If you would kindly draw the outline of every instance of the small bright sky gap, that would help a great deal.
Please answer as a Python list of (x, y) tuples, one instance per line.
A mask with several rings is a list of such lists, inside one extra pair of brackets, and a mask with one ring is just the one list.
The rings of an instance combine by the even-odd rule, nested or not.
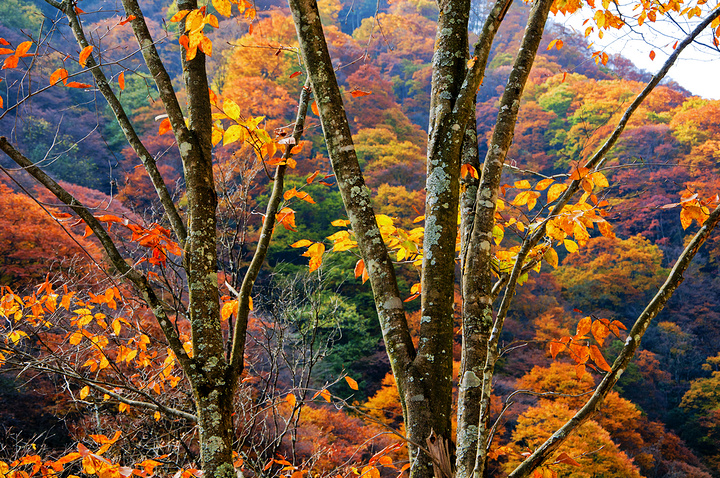
[[(637, 67), (654, 74), (658, 71), (671, 52), (674, 42), (686, 36), (675, 23), (658, 15), (656, 23), (645, 22), (635, 33), (627, 25), (620, 30), (611, 29), (605, 30), (604, 39), (598, 39), (595, 32), (588, 37), (589, 42), (595, 42), (591, 51), (602, 50), (610, 54), (620, 54), (632, 61)], [(720, 51), (711, 49), (713, 38), (709, 27), (699, 36), (699, 41), (706, 46), (693, 44), (687, 47), (670, 71), (668, 76), (693, 94), (708, 99), (720, 99)], [(588, 12), (584, 10), (568, 17), (558, 15), (554, 20), (575, 30), (579, 34), (583, 35), (586, 27), (581, 24), (588, 16)], [(698, 22), (684, 20), (680, 24), (685, 32), (691, 31)], [(655, 51), (655, 60), (650, 59), (650, 51)]]

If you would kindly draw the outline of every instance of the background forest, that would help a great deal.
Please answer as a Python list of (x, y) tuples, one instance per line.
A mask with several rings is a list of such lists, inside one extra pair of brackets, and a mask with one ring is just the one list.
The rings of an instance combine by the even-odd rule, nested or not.
[[(577, 253), (560, 255), (558, 267), (528, 273), (508, 318), (502, 342), (508, 348), (499, 367), (493, 405), (499, 413), (510, 394), (519, 389), (532, 392), (513, 396), (514, 405), (505, 412), (495, 439), (501, 452), (493, 457), (492, 467), (499, 477), (583, 403), (578, 396), (596, 385), (590, 374), (579, 380), (569, 358), (551, 359), (548, 343), (575, 331), (579, 318), (589, 315), (617, 320), (629, 326), (664, 279), (670, 259), (678, 256), (689, 236), (675, 209), (667, 209), (686, 189), (706, 197), (720, 190), (720, 102), (695, 97), (675, 83), (657, 87), (629, 124), (603, 171), (611, 186), (604, 191), (616, 237), (591, 237)], [(309, 114), (304, 142), (285, 186), (307, 192), (313, 200), (287, 196), (295, 211), (293, 227), (278, 227), (255, 293), (243, 393), (262, 404), (261, 396), (294, 397), (272, 417), (247, 409), (249, 427), (238, 434), (252, 472), (251, 458), (287, 460), (324, 473), (351, 462), (366, 462), (392, 441), (383, 431), (402, 428), (402, 415), (369, 288), (354, 271), (358, 257), (348, 252), (329, 253), (320, 269), (308, 274), (308, 258), (294, 244), (301, 239), (321, 242), (339, 231), (333, 222), (345, 217), (316, 115)], [(720, 242), (715, 234), (698, 254), (683, 284), (646, 334), (641, 350), (598, 415), (571, 438), (565, 450), (583, 466), (564, 465), (562, 476), (720, 477)], [(410, 231), (424, 204), (427, 131), (436, 6), (429, 0), (326, 0), (319, 3), (331, 53), (343, 91), (357, 149), (376, 208)], [(546, 34), (522, 103), (514, 142), (509, 155), (508, 202), (517, 194), (511, 183), (566, 173), (572, 162), (592, 154), (649, 76), (624, 58), (595, 55), (583, 36), (556, 23)], [(95, 211), (149, 224), (163, 216), (149, 180), (102, 99), (80, 89), (55, 87), (23, 103), (0, 119), (0, 132)], [(79, 441), (91, 444), (122, 429), (114, 459), (145, 464), (145, 470), (195, 461), (192, 427), (117, 405), (110, 395), (94, 397), (72, 379), (4, 367), (0, 368), (0, 459), (9, 462), (33, 449), (58, 455)], [(262, 117), (267, 131), (288, 135), (297, 110), (296, 101), (305, 80), (296, 50), (295, 27), (282, 1), (259, 2), (251, 30), (245, 21), (226, 19), (210, 35), (214, 50), (209, 62), (213, 91), (237, 104), (245, 117)], [(48, 212), (52, 199), (18, 171), (0, 178), (0, 283), (20, 295), (32, 294), (49, 273), (57, 288), (96, 290), (106, 279), (95, 265), (103, 256), (95, 239), (76, 227), (62, 227)], [(117, 93), (181, 208), (183, 204), (182, 168), (172, 134), (163, 134), (163, 109), (129, 28), (118, 27), (122, 11), (113, 0), (82, 0), (86, 29), (102, 48), (105, 63), (116, 61), (125, 85)], [(216, 152), (222, 215), (218, 236), (231, 271), (246, 268), (268, 198), (269, 175), (249, 151), (227, 147)], [(501, 29), (477, 101), (477, 131), (481, 138), (492, 134), (499, 102), (526, 20), (526, 10), (512, 7)], [(0, 1), (0, 37), (16, 45), (49, 26), (56, 13), (42, 1)], [(161, 54), (169, 58), (179, 53), (176, 24), (169, 21), (176, 11), (168, 0), (152, 0), (142, 5)], [(23, 95), (21, 70), (4, 70), (0, 92), (6, 111)], [(142, 324), (150, 356), (160, 335), (139, 312), (127, 320)], [(43, 57), (48, 76), (65, 51), (78, 50), (69, 36), (54, 57)], [(404, 294), (411, 300), (418, 277), (405, 270), (399, 272)], [(157, 384), (179, 405), (189, 400), (180, 387)], [(609, 362), (619, 352), (623, 341), (610, 337), (603, 350)], [(313, 392), (332, 384), (333, 405)], [(473, 7), (477, 25), (487, 12), (484, 2)], [(123, 357), (129, 370), (141, 356)], [(421, 314), (412, 311), (410, 321), (418, 326)], [(509, 227), (503, 240), (517, 241)], [(0, 165), (14, 169), (3, 155)]]

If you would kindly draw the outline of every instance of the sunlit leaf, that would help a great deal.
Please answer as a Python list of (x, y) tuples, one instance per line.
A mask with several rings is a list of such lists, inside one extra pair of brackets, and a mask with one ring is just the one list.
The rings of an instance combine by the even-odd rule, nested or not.
[(78, 82), (68, 82), (67, 84), (66, 82), (66, 87), (71, 88), (85, 89), (86, 88), (92, 88), (91, 84), (82, 83)]
[(50, 84), (53, 85), (62, 80), (64, 84), (67, 84), (68, 75), (68, 71), (63, 68), (61, 68), (56, 70), (51, 74), (50, 79)]
[(91, 44), (82, 50), (79, 56), (79, 64), (83, 67), (85, 67), (88, 59), (90, 56), (94, 48)]
[(297, 404), (297, 400), (294, 394), (292, 393), (288, 393), (285, 399), (285, 400), (291, 407), (295, 408), (296, 404)]
[(568, 252), (573, 253), (577, 251), (578, 249), (578, 244), (574, 241), (569, 239), (565, 239), (563, 242), (565, 247)]
[(355, 90), (351, 92), (351, 96), (354, 98), (366, 96), (372, 94), (372, 92), (370, 92), (359, 90)]
[(349, 387), (353, 390), (357, 390), (359, 389), (358, 384), (355, 380), (348, 376), (345, 376), (345, 379)]
[(158, 135), (162, 135), (170, 131), (171, 131), (172, 127), (169, 118), (166, 118), (160, 123), (158, 131)]

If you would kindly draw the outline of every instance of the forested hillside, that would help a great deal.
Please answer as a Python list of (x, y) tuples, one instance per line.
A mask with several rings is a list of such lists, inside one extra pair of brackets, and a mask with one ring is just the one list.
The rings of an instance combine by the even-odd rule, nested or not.
[[(231, 19), (218, 14), (216, 27), (205, 31), (213, 46), (208, 66), (211, 94), (222, 98), (225, 118), (233, 102), (241, 119), (274, 136), (260, 149), (216, 126), (212, 171), (218, 197), (217, 244), (224, 337), (232, 334), (243, 276), (250, 266), (272, 196), (275, 162), (261, 158), (292, 147), (294, 157), (286, 161), (285, 194), (271, 244), (252, 293), (243, 372), (236, 397), (235, 450), (245, 476), (324, 475), (351, 465), (376, 478), (399, 472), (408, 456), (388, 429), (404, 435), (403, 414), (366, 272), (352, 238), (314, 102), (308, 112), (302, 141), (290, 141), (307, 75), (299, 57), (295, 25), (285, 3), (268, 0)], [(136, 467), (137, 475), (198, 476), (200, 450), (194, 424), (183, 411), (192, 410), (192, 391), (163, 332), (129, 286), (116, 280), (100, 239), (5, 155), (0, 160), (0, 330), (0, 476), (7, 472), (6, 464), (32, 470), (34, 455), (57, 459), (80, 442), (112, 462)], [(720, 194), (720, 102), (692, 96), (676, 83), (657, 86), (630, 121), (590, 189), (599, 220), (568, 241), (522, 276), (503, 331), (491, 405), (497, 423), (489, 463), (489, 476), (505, 476), (576, 411), (603, 377), (602, 357), (611, 365), (622, 349), (628, 330), (658, 289), (701, 222), (678, 205)], [(7, 0), (0, 3), (0, 35), (10, 52), (30, 38), (38, 45), (31, 76), (20, 67), (0, 70), (0, 133), (93, 211), (122, 249), (128, 263), (158, 283), (185, 284), (180, 247), (150, 178), (91, 78), (74, 59), (80, 52), (65, 19), (44, 1)], [(720, 240), (716, 232), (699, 251), (676, 293), (647, 331), (637, 355), (597, 413), (570, 437), (554, 469), (562, 477), (720, 477)], [(426, 194), (426, 163), (437, 6), (427, 0), (322, 0), (320, 12), (359, 159), (376, 213), (387, 217), (400, 289), (416, 345), (422, 323), (417, 259)], [(626, 58), (596, 54), (584, 36), (555, 22), (546, 30), (522, 100), (513, 142), (507, 156), (492, 250), (513, 250), (550, 204), (551, 182), (561, 183), (596, 151), (652, 74), (635, 68)], [(158, 90), (144, 62), (120, 1), (84, 0), (77, 3), (85, 29), (101, 58), (113, 89), (167, 185), (170, 198), (185, 219), (189, 207), (181, 155)], [(529, 13), (522, 2), (511, 7), (497, 35), (477, 97), (476, 122), (481, 166)], [(183, 89), (176, 6), (165, 0), (140, 2), (152, 35), (186, 113), (189, 101)], [(593, 333), (603, 356), (581, 373), (573, 356), (552, 348), (559, 339)], [(17, 325), (16, 311), (48, 306), (67, 312), (64, 322), (34, 333)], [(59, 344), (85, 344), (78, 321), (106, 330), (108, 348), (64, 350)], [(163, 308), (183, 308), (188, 296), (162, 286)], [(453, 383), (457, 387), (461, 356), (460, 309), (457, 305)], [(48, 86), (48, 78), (60, 68), (85, 87)], [(27, 367), (12, 358), (21, 332), (38, 341), (21, 349)], [(190, 326), (177, 320), (174, 327), (186, 351), (192, 350)], [(583, 318), (607, 319), (607, 333), (583, 330)], [(490, 8), (480, 2), (473, 7), (470, 25), (480, 25)], [(155, 404), (148, 414), (121, 396)], [(497, 256), (496, 274), (500, 277), (511, 252)]]

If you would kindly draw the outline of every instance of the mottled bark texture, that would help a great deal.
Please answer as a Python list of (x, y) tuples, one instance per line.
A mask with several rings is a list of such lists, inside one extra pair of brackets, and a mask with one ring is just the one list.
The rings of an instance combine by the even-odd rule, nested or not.
[[(186, 274), (187, 318), (190, 322), (193, 344), (192, 358), (185, 352), (174, 322), (166, 315), (165, 307), (154, 287), (145, 275), (132, 267), (119, 251), (105, 228), (88, 209), (18, 151), (4, 138), (0, 138), (0, 149), (84, 220), (99, 240), (116, 272), (131, 282), (144, 299), (158, 322), (191, 385), (196, 409), (194, 414), (180, 410), (167, 409), (150, 402), (133, 401), (132, 405), (162, 412), (198, 423), (202, 467), (206, 478), (232, 478), (236, 476), (232, 460), (233, 426), (233, 398), (244, 364), (243, 359), (250, 295), (260, 267), (265, 258), (283, 191), (285, 167), (277, 169), (263, 229), (257, 249), (238, 296), (239, 310), (230, 344), (225, 344), (221, 328), (218, 282), (217, 229), (216, 211), (217, 200), (212, 167), (212, 113), (204, 54), (200, 51), (192, 61), (186, 61), (185, 52), (181, 51), (184, 84), (187, 97), (187, 120), (178, 100), (170, 77), (158, 53), (137, 0), (121, 0), (127, 17), (132, 17), (131, 24), (146, 65), (156, 84), (171, 125), (182, 160), (187, 204), (187, 225), (173, 203), (152, 157), (138, 136), (107, 80), (102, 65), (91, 55), (86, 64), (114, 114), (123, 133), (150, 176), (169, 223), (183, 251), (182, 265)], [(90, 45), (71, 1), (45, 0), (65, 14), (81, 49)], [(294, 134), (297, 143), (302, 133), (309, 93), (303, 89)], [(198, 0), (178, 0), (178, 10), (198, 9)], [(118, 400), (129, 402), (114, 392)]]
[[(380, 237), (350, 134), (350, 130), (321, 25), (316, 0), (288, 0), (297, 30), (300, 49), (315, 95), (330, 156), (350, 221), (368, 270), (387, 350), (401, 397), (412, 464), (412, 478), (453, 475), (458, 478), (484, 478), (491, 431), (489, 405), (500, 334), (520, 276), (534, 266), (540, 258), (528, 259), (529, 252), (546, 238), (544, 223), (523, 241), (515, 267), (493, 283), (492, 244), (496, 205), (505, 158), (512, 142), (521, 98), (543, 34), (552, 0), (537, 0), (533, 3), (528, 24), (501, 101), (500, 110), (480, 178), (460, 177), (461, 164), (468, 164), (480, 170), (474, 112), (476, 91), (481, 83), (496, 33), (512, 1), (497, 0), (491, 9), (470, 57), (467, 32), (469, 2), (465, 0), (440, 0), (433, 70), (428, 142), (424, 252), (422, 276), (422, 308), (418, 349), (411, 344), (391, 261)], [(455, 438), (455, 471), (447, 470), (447, 458), (435, 452), (438, 443), (450, 436), (450, 414), (452, 395), (452, 347), (454, 307), (455, 261), (459, 259), (461, 268), (463, 342), (459, 393), (457, 434)], [(587, 168), (597, 168), (618, 137), (633, 112), (666, 73), (672, 59), (631, 106), (608, 141), (588, 163)], [(578, 190), (579, 182), (574, 180), (555, 206), (552, 214), (559, 214)], [(525, 462), (512, 476), (525, 476), (542, 463), (549, 451)], [(696, 37), (695, 31), (678, 46), (673, 58)], [(460, 227), (460, 257), (455, 257), (457, 228)], [(716, 15), (715, 11), (697, 32), (706, 27)], [(566, 426), (568, 432), (580, 423), (576, 420)], [(493, 304), (502, 295), (496, 311)], [(556, 437), (550, 450), (561, 440)]]

